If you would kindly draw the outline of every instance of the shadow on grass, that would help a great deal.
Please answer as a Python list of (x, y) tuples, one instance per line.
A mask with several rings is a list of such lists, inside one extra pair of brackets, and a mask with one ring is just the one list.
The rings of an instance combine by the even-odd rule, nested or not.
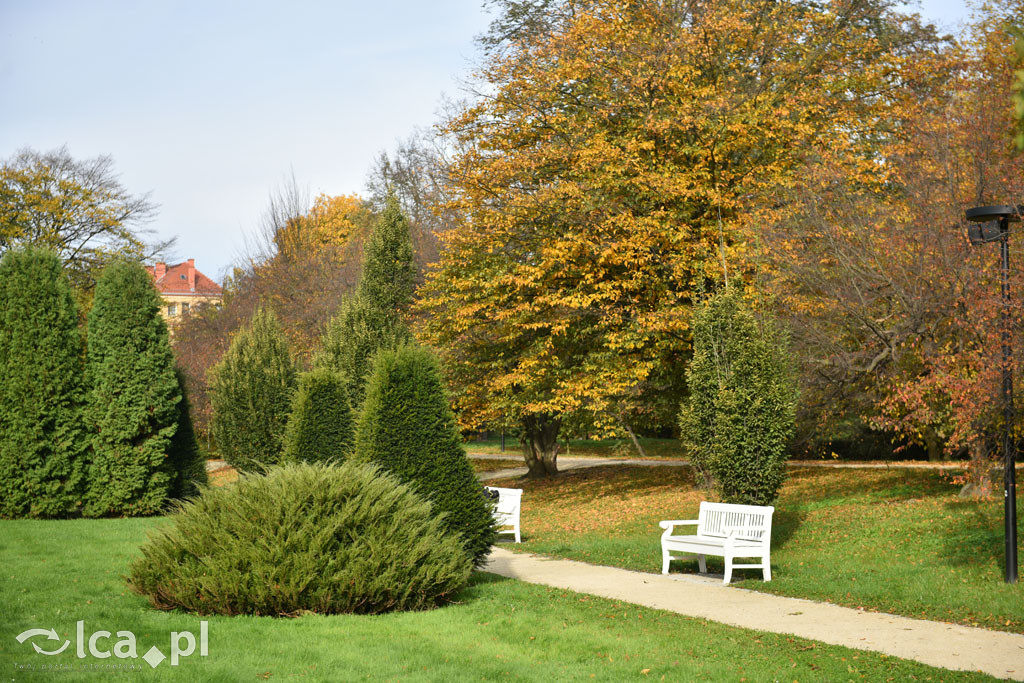
[(947, 501), (943, 506), (953, 519), (948, 524), (943, 534), (943, 553), (949, 564), (957, 566), (998, 567), (1001, 574), (1005, 568), (1003, 504), (994, 497), (989, 499), (957, 500)]
[(772, 548), (783, 548), (794, 536), (807, 516), (803, 510), (786, 507), (781, 507), (776, 504), (776, 510), (773, 516), (772, 537)]

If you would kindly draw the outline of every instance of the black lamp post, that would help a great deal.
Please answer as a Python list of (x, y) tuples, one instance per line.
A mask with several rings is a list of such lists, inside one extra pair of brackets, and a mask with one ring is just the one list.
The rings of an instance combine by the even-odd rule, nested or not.
[(1002, 376), (1002, 397), (1004, 412), (1003, 454), (1004, 458), (1004, 505), (1005, 579), (1006, 583), (1017, 583), (1018, 574), (1015, 463), (1015, 444), (1012, 436), (1013, 414), (1013, 403), (1011, 353), (1011, 327), (1009, 313), (1009, 263), (1008, 240), (1010, 222), (1019, 222), (1023, 207), (1005, 206), (982, 206), (966, 210), (966, 218), (973, 223), (968, 229), (968, 238), (973, 245), (996, 241), (1000, 241), (1001, 259), (1002, 326), (1001, 333), (1003, 365)]

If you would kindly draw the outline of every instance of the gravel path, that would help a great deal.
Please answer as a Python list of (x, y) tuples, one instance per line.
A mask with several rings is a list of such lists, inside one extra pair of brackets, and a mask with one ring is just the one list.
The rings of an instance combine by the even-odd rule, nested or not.
[[(918, 461), (878, 462), (838, 461), (788, 461), (787, 466), (794, 468), (870, 469), (912, 469), (957, 470), (965, 468), (965, 463), (957, 462), (945, 462), (937, 463)], [(689, 462), (684, 460), (626, 459), (576, 456), (558, 456), (559, 471), (613, 465), (683, 467), (689, 466)], [(483, 481), (524, 476), (529, 471), (523, 466), (478, 474), (478, 479)], [(514, 461), (523, 462), (523, 457), (519, 455), (470, 453), (466, 456), (472, 459)], [(1016, 469), (1021, 470), (1024, 466), (1024, 462), (1016, 462)]]
[(514, 552), (495, 546), (484, 570), (514, 579), (598, 596), (750, 629), (793, 635), (826, 643), (882, 653), (952, 670), (978, 671), (1003, 679), (1024, 680), (1024, 635), (1013, 634), (858, 610), (802, 599), (782, 597), (723, 585), (720, 577), (685, 575), (659, 575)]

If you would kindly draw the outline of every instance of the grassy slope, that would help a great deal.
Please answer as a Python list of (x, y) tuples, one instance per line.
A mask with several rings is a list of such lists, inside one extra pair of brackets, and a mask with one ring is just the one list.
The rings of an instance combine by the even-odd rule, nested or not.
[[(756, 570), (737, 570), (743, 587), (905, 615), (1024, 633), (1024, 582), (1011, 587), (1002, 581), (1002, 506), (1000, 500), (978, 501), (960, 500), (942, 473), (927, 471), (847, 470), (794, 470), (775, 507), (772, 548), (773, 582), (764, 584)], [(699, 502), (707, 495), (695, 489), (687, 469), (609, 467), (568, 473), (550, 481), (494, 481), (490, 483), (525, 487), (523, 515), (524, 550), (649, 572), (660, 572), (660, 519), (696, 519)], [(674, 562), (672, 571), (697, 572), (696, 560)], [(709, 558), (709, 570), (721, 572), (721, 559)]]
[[(627, 678), (686, 680), (856, 679), (885, 680), (981, 680), (986, 677), (939, 670), (885, 656), (817, 644), (800, 639), (748, 631), (564, 591), (529, 585), (481, 574), (458, 597), (458, 604), (427, 612), (364, 617), (312, 615), (296, 619), (210, 617), (210, 654), (205, 659), (193, 654), (172, 669), (167, 661), (154, 671), (140, 660), (147, 678), (224, 681), (298, 676), (311, 680), (473, 680), (499, 678), (621, 680)], [(99, 629), (133, 631), (139, 639), (139, 655), (154, 644), (167, 654), (171, 630), (199, 632), (199, 617), (151, 610), (143, 599), (127, 592), (120, 576), (146, 534), (160, 520), (81, 520), (60, 522), (0, 521), (0, 561), (4, 574), (0, 596), (0, 676), (32, 679), (53, 676), (49, 671), (31, 675), (13, 669), (16, 663), (80, 665), (97, 659), (77, 660), (72, 647), (61, 655), (45, 658), (32, 652), (28, 642), (19, 645), (13, 636), (26, 629), (56, 627), (61, 636), (73, 638), (75, 621), (84, 618), (86, 636)], [(130, 675), (78, 670), (61, 674), (61, 680), (93, 680), (99, 675), (119, 677)]]

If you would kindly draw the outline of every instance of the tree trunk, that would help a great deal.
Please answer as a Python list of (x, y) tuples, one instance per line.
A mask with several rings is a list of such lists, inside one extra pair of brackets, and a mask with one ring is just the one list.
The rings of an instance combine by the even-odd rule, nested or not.
[(527, 476), (531, 478), (540, 478), (552, 476), (558, 474), (557, 463), (557, 457), (559, 449), (558, 438), (561, 422), (559, 418), (546, 414), (531, 414), (522, 418), (524, 455), (529, 470)]
[(923, 435), (928, 456), (929, 461), (933, 462), (937, 462), (945, 460), (944, 444), (941, 438), (931, 429), (925, 429)]
[(631, 439), (635, 447), (639, 454), (643, 458), (647, 458), (646, 454), (639, 441), (630, 427), (624, 420), (622, 423), (627, 433)]
[(962, 498), (989, 498), (1002, 487), (1003, 473), (998, 461), (984, 439), (980, 437), (972, 440), (969, 446), (970, 461), (963, 477), (963, 486), (959, 494)]

